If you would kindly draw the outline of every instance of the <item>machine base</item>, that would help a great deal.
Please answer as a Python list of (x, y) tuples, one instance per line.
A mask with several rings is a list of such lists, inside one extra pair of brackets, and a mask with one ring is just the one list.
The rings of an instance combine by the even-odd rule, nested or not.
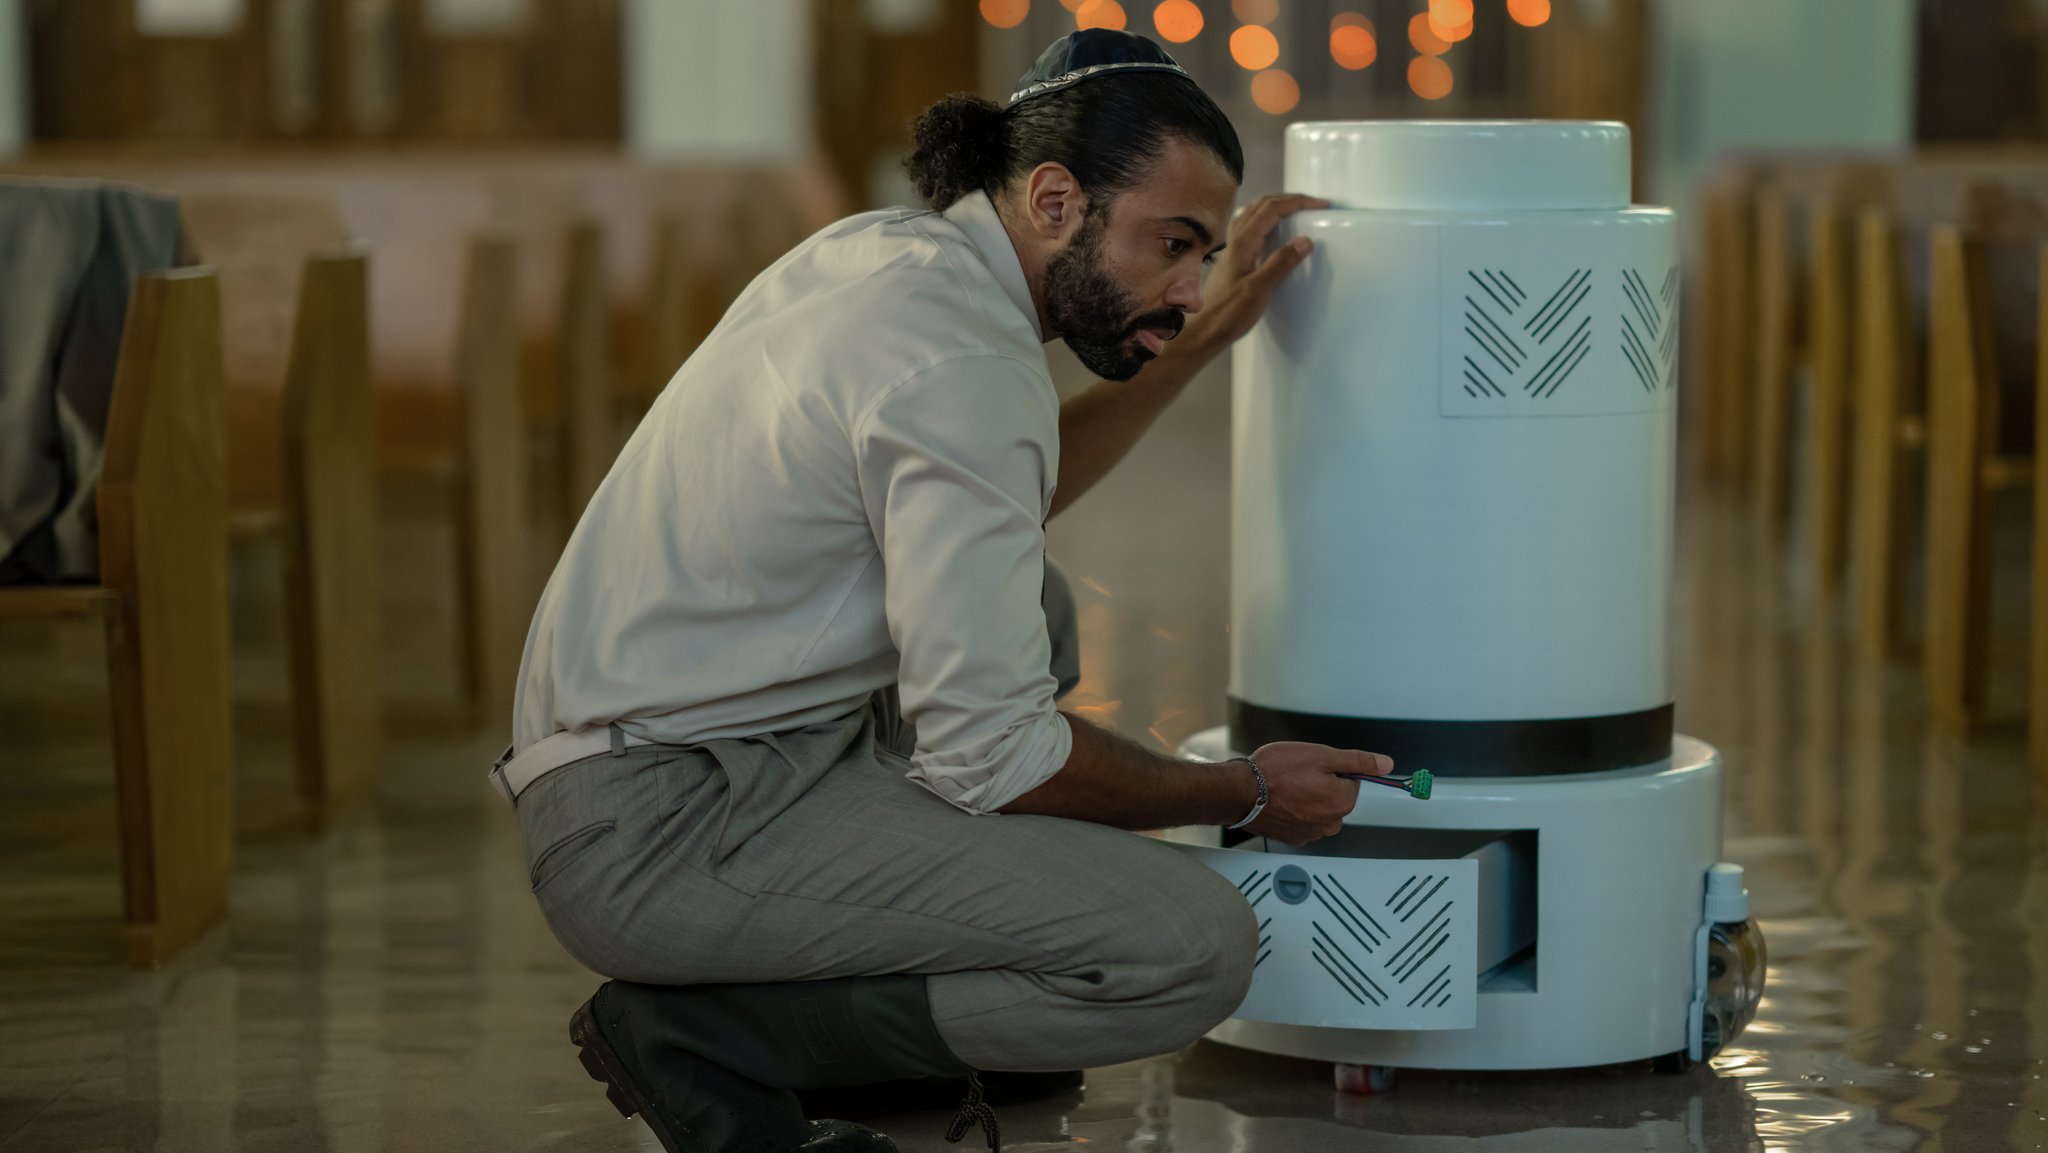
[[(1269, 1053), (1362, 1066), (1499, 1070), (1583, 1067), (1661, 1058), (1686, 1051), (1706, 872), (1720, 857), (1722, 796), (1719, 755), (1705, 743), (1679, 735), (1666, 762), (1630, 769), (1543, 778), (1440, 778), (1432, 798), (1421, 802), (1390, 789), (1364, 789), (1341, 837), (1300, 848), (1257, 840), (1225, 850), (1217, 828), (1185, 828), (1167, 834), (1246, 890), (1267, 936), (1244, 1009), (1209, 1034), (1216, 1041)], [(1391, 989), (1389, 980), (1412, 972), (1402, 948), (1417, 949), (1439, 940), (1424, 977), (1449, 960), (1443, 1007), (1433, 1016), (1421, 1014), (1440, 994)], [(1364, 875), (1446, 875), (1446, 893), (1470, 896), (1438, 899), (1442, 915), (1408, 903), (1389, 879), (1384, 896)], [(1228, 734), (1220, 727), (1192, 737), (1180, 751), (1193, 760), (1229, 759)], [(1442, 925), (1411, 945), (1407, 940), (1423, 916)], [(1277, 891), (1282, 869), (1299, 879), (1289, 902)], [(1498, 842), (1527, 849), (1487, 860), (1487, 847)]]

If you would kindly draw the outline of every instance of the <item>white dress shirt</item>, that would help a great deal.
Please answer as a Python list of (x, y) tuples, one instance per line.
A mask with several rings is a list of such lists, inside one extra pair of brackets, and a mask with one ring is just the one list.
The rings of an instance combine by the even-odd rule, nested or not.
[(975, 193), (942, 214), (897, 209), (850, 217), (806, 241), (757, 278), (667, 386), (592, 498), (549, 582), (527, 639), (515, 707), (515, 746), (526, 779), (582, 754), (614, 721), (633, 740), (677, 744), (786, 731), (848, 715), (892, 682), (919, 739), (909, 776), (969, 812), (993, 812), (1062, 768), (1073, 737), (1057, 710), (1043, 610), (1044, 533), (1058, 467), (1058, 409), (1033, 302), (1018, 258), (989, 197)]

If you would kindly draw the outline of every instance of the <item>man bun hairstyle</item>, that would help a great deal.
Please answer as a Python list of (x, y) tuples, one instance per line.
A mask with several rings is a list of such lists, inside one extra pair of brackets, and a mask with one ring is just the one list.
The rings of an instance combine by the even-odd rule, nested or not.
[(974, 94), (957, 93), (948, 95), (924, 111), (912, 124), (914, 151), (904, 164), (920, 197), (941, 211), (966, 195), (1001, 184), (1008, 169), (1007, 141), (1003, 107)]
[(1100, 76), (1002, 107), (975, 95), (954, 93), (929, 108), (912, 123), (914, 149), (904, 165), (919, 194), (931, 208), (942, 211), (972, 192), (994, 193), (1015, 178), (1051, 161), (1070, 169), (1093, 204), (1103, 204), (1138, 181), (1172, 136), (1209, 148), (1241, 184), (1244, 166), (1241, 144), (1227, 116), (1201, 88), (1186, 76), (1163, 71), (1135, 71), (1120, 75)]

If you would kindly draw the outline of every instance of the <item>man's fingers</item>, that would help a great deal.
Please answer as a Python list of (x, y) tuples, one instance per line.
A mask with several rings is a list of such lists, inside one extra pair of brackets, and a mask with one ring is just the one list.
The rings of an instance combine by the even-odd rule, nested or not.
[(1297, 237), (1267, 254), (1252, 273), (1262, 288), (1269, 288), (1302, 263), (1313, 250), (1314, 242), (1304, 237)]
[(1324, 199), (1294, 194), (1262, 196), (1249, 204), (1240, 213), (1231, 230), (1235, 244), (1240, 236), (1246, 241), (1264, 239), (1281, 220), (1299, 211), (1327, 208), (1330, 203)]
[(1391, 758), (1381, 754), (1365, 751), (1347, 750), (1344, 755), (1348, 763), (1338, 771), (1345, 773), (1375, 776), (1385, 776), (1393, 770), (1393, 762)]

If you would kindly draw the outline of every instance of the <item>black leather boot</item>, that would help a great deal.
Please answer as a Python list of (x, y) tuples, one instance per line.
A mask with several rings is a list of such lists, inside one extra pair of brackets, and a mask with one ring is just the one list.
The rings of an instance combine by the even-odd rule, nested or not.
[[(624, 1115), (642, 1115), (670, 1153), (893, 1153), (897, 1146), (882, 1134), (843, 1122), (807, 1122), (793, 1090), (832, 1088), (909, 1078), (955, 1077), (969, 1072), (938, 1036), (921, 976), (889, 976), (765, 985), (656, 986), (614, 981), (603, 986), (572, 1018), (571, 1034), (587, 1072), (608, 1086), (608, 1096)], [(983, 1105), (975, 1114), (995, 1144), (992, 1118)]]

